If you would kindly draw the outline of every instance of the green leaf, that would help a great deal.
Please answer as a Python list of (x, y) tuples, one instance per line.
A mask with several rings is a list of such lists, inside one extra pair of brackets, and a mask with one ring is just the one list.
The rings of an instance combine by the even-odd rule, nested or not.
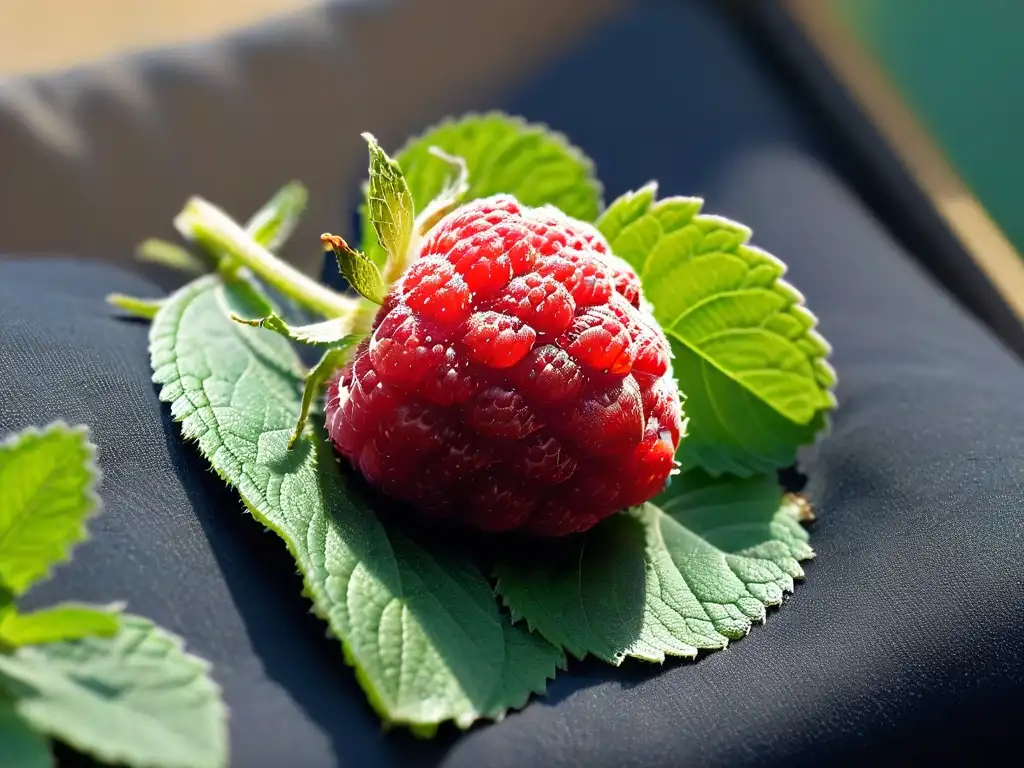
[[(469, 174), (469, 187), (464, 197), (466, 201), (501, 193), (511, 194), (527, 206), (554, 205), (570, 216), (591, 222), (600, 211), (602, 187), (596, 177), (592, 161), (561, 134), (552, 131), (544, 125), (527, 123), (522, 119), (495, 112), (485, 114), (473, 114), (440, 123), (409, 143), (394, 156), (405, 174), (416, 210), (424, 210), (448, 185), (451, 172), (451, 163), (437, 156), (435, 148), (465, 160)], [(363, 207), (362, 248), (375, 263), (382, 264), (385, 256)]]
[(331, 375), (343, 366), (348, 356), (348, 350), (358, 339), (350, 335), (342, 346), (327, 350), (316, 365), (307, 374), (302, 396), (298, 420), (288, 443), (288, 449), (292, 450), (302, 436), (314, 398), (322, 394), (324, 385)]
[(455, 173), (453, 177), (442, 189), (417, 215), (415, 225), (415, 235), (423, 236), (442, 218), (460, 205), (470, 190), (468, 166), (462, 157), (448, 154), (436, 146), (432, 146), (427, 149), (430, 154), (447, 163)]
[(183, 651), (180, 639), (141, 618), (124, 616), (119, 634), (111, 638), (94, 638), (22, 648), (10, 655), (0, 654), (0, 685), (13, 700), (17, 713), (35, 729), (105, 762), (147, 766), (151, 768), (219, 768), (227, 765), (227, 739), (226, 714), (217, 685), (209, 677), (207, 663)]
[(161, 239), (149, 238), (138, 245), (135, 256), (141, 261), (157, 264), (172, 269), (198, 275), (209, 271), (210, 264), (181, 246)]
[(0, 692), (0, 766), (7, 768), (52, 768), (54, 762), (47, 739), (33, 730), (18, 714), (11, 699)]
[(466, 558), (429, 552), (402, 534), (385, 529), (357, 479), (343, 471), (321, 428), (304, 435), (291, 452), (286, 446), (300, 407), (301, 377), (292, 373), (299, 366), (290, 343), (277, 335), (263, 334), (230, 321), (228, 311), (246, 314), (249, 301), (245, 286), (200, 278), (172, 296), (151, 327), (151, 356), (161, 399), (168, 403), (186, 438), (194, 440), (220, 476), (236, 488), (255, 517), (282, 537), (297, 563), (317, 614), (327, 621), (374, 707), (387, 722), (410, 725), (416, 733), (429, 734), (442, 721), (451, 720), (464, 727), (481, 717), (500, 718), (507, 709), (523, 705), (531, 692), (541, 692), (563, 658), (558, 650), (521, 627), (513, 627), (499, 609), (485, 576)]
[(367, 199), (369, 218), (378, 239), (388, 257), (384, 267), (385, 279), (390, 283), (403, 273), (414, 231), (414, 203), (403, 171), (398, 162), (390, 158), (379, 146), (375, 138), (370, 133), (364, 133), (363, 137), (368, 143), (370, 157)]
[(21, 594), (32, 584), (48, 575), (51, 566), (68, 558), (71, 547), (86, 538), (85, 521), (100, 505), (94, 489), (100, 475), (94, 457), (95, 449), (89, 441), (87, 427), (71, 427), (58, 421), (42, 430), (28, 429), (0, 444), (0, 581), (16, 595)]
[(290, 325), (274, 312), (261, 318), (247, 319), (232, 313), (231, 319), (243, 325), (271, 330), (295, 342), (312, 345), (325, 345), (341, 343), (350, 337), (354, 332), (354, 316), (340, 317), (312, 324), (297, 326)]
[(597, 223), (616, 255), (630, 263), (641, 277), (646, 299), (653, 304), (654, 314), (674, 344), (674, 371), (686, 398), (691, 433), (681, 444), (677, 458), (685, 469), (699, 466), (713, 473), (753, 474), (791, 463), (798, 446), (811, 441), (827, 424), (827, 412), (834, 408), (835, 373), (827, 361), (831, 348), (815, 330), (817, 320), (803, 305), (803, 297), (782, 278), (786, 267), (776, 258), (747, 244), (751, 230), (721, 217), (698, 214), (702, 201), (695, 198), (671, 197), (656, 201), (654, 184), (615, 200)]
[(131, 316), (145, 320), (152, 320), (162, 304), (163, 299), (146, 299), (118, 293), (107, 294), (106, 302)]
[(698, 466), (714, 474), (730, 473), (741, 477), (766, 472), (795, 464), (799, 446), (811, 443), (829, 426), (826, 411), (820, 411), (809, 424), (801, 425), (788, 420), (743, 386), (724, 375), (679, 341), (669, 337), (674, 355), (673, 366), (680, 391), (686, 393), (686, 413), (688, 420), (688, 435), (681, 441), (676, 457), (684, 471)]
[(354, 290), (367, 299), (377, 304), (382, 303), (387, 290), (380, 272), (374, 263), (368, 259), (364, 253), (354, 250), (339, 235), (323, 234), (320, 239), (335, 255), (340, 273)]
[(92, 636), (109, 637), (117, 633), (120, 625), (118, 614), (113, 610), (69, 603), (22, 615), (12, 609), (0, 615), (0, 646), (14, 647), (79, 639)]
[(0, 621), (2, 619), (8, 609), (14, 605), (15, 596), (10, 587), (1, 581), (0, 582)]
[(272, 253), (280, 250), (293, 233), (308, 203), (308, 190), (299, 182), (293, 181), (283, 187), (258, 211), (248, 221), (245, 228), (255, 241)]
[(504, 559), (497, 565), (498, 590), (516, 619), (524, 619), (531, 629), (580, 658), (590, 653), (616, 665), (628, 656), (661, 663), (667, 656), (695, 657), (699, 650), (718, 649), (747, 634), (753, 623), (765, 621), (766, 607), (778, 605), (804, 574), (798, 562), (813, 556), (806, 532), (797, 521), (807, 516), (804, 504), (780, 491), (772, 476), (724, 480), (693, 472), (675, 479), (670, 491), (654, 502), (611, 517), (584, 535), (564, 542), (541, 557), (536, 551)]

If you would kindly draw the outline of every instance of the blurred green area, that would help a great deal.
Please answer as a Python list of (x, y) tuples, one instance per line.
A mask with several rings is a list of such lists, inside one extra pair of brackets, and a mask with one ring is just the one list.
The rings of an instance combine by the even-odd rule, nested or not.
[(958, 174), (1007, 235), (1019, 253), (1024, 253), (1024, 45), (1024, 0), (822, 0), (881, 66), (924, 126), (934, 138)]

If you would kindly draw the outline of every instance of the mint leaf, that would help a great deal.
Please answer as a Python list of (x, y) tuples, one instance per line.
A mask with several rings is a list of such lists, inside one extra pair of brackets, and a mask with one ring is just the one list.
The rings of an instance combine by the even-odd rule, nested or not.
[(252, 291), (243, 283), (226, 284), (214, 278), (202, 278), (175, 292), (153, 322), (150, 339), (154, 379), (186, 438), (194, 441), (221, 477), (237, 489), (254, 517), (280, 535), (296, 561), (317, 614), (327, 621), (373, 706), (387, 722), (408, 725), (416, 732), (428, 735), (442, 721), (452, 720), (464, 728), (481, 717), (500, 718), (508, 708), (521, 706), (532, 692), (541, 692), (563, 658), (557, 649), (521, 627), (513, 627), (498, 609), (486, 577), (466, 558), (425, 551), (409, 538), (383, 527), (357, 479), (343, 471), (321, 429), (311, 430), (289, 452), (288, 441), (300, 404), (302, 381), (293, 349), (285, 339), (232, 323), (227, 313), (249, 314)]
[(334, 254), (341, 274), (353, 289), (367, 299), (377, 304), (381, 304), (387, 291), (380, 272), (374, 263), (368, 259), (364, 253), (354, 250), (339, 235), (323, 234), (320, 239)]
[(387, 256), (384, 274), (386, 282), (392, 282), (403, 273), (414, 231), (414, 202), (401, 167), (380, 148), (375, 138), (370, 133), (364, 133), (363, 138), (367, 141), (370, 153), (369, 176), (367, 191), (367, 202), (370, 222)]
[(0, 615), (0, 647), (6, 646), (11, 648), (28, 645), (80, 639), (91, 636), (111, 637), (118, 632), (120, 619), (115, 611), (98, 609), (94, 607), (68, 603), (26, 614), (20, 614), (12, 609)]
[(799, 561), (813, 556), (806, 532), (797, 521), (807, 513), (799, 500), (781, 493), (772, 476), (724, 481), (697, 472), (675, 479), (670, 492), (650, 503), (609, 518), (580, 537), (565, 541), (541, 558), (535, 551), (519, 557), (505, 557), (497, 565), (498, 591), (515, 618), (579, 658), (590, 653), (616, 665), (628, 656), (661, 663), (668, 656), (694, 657), (699, 650), (719, 649), (748, 633), (753, 623), (766, 620), (766, 607), (778, 605), (803, 574)]
[(814, 329), (817, 321), (803, 305), (803, 297), (782, 278), (786, 267), (776, 258), (747, 244), (751, 230), (721, 217), (698, 214), (702, 200), (674, 196), (656, 201), (654, 184), (615, 200), (596, 223), (617, 255), (630, 263), (641, 277), (645, 295), (675, 348), (674, 372), (686, 397), (691, 434), (681, 443), (677, 457), (685, 470), (697, 465), (715, 474), (727, 472), (746, 476), (791, 463), (798, 445), (809, 442), (827, 425), (826, 413), (835, 407), (835, 373), (826, 360), (831, 348)]
[(302, 183), (294, 181), (283, 187), (259, 210), (248, 221), (245, 228), (255, 241), (268, 250), (274, 252), (278, 251), (292, 235), (308, 203), (308, 192)]
[(28, 429), (0, 444), (0, 581), (16, 595), (22, 594), (32, 584), (48, 575), (51, 566), (68, 558), (70, 547), (86, 538), (85, 521), (98, 508), (99, 502), (93, 488), (100, 474), (94, 459), (94, 448), (88, 440), (88, 430), (83, 427), (73, 427), (57, 422), (42, 430)]
[(180, 639), (140, 618), (125, 615), (118, 634), (110, 638), (94, 638), (22, 648), (11, 654), (0, 654), (0, 686), (13, 701), (17, 713), (35, 729), (105, 762), (145, 766), (152, 768), (217, 768), (227, 765), (226, 716), (217, 687), (209, 677), (207, 663), (183, 651)]
[[(531, 124), (519, 118), (494, 112), (485, 114), (473, 114), (440, 123), (411, 141), (394, 156), (405, 174), (416, 210), (424, 210), (449, 184), (451, 164), (437, 156), (436, 149), (465, 160), (469, 175), (469, 186), (464, 196), (466, 201), (501, 193), (511, 194), (527, 206), (554, 205), (570, 216), (592, 222), (601, 207), (601, 186), (595, 175), (593, 162), (562, 135), (540, 124)], [(384, 254), (363, 206), (362, 250), (377, 264), (383, 264)]]
[(54, 764), (48, 741), (45, 737), (35, 732), (18, 714), (11, 700), (0, 692), (0, 766), (7, 768), (51, 768)]

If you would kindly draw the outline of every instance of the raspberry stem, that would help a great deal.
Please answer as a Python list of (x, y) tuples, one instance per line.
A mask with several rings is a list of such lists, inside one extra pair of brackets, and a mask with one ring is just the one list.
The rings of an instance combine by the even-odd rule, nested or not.
[(191, 198), (175, 220), (175, 226), (184, 236), (197, 241), (214, 253), (223, 253), (250, 270), (269, 285), (304, 307), (325, 317), (339, 317), (361, 313), (361, 302), (329, 289), (275, 256), (258, 242), (223, 211), (202, 198)]

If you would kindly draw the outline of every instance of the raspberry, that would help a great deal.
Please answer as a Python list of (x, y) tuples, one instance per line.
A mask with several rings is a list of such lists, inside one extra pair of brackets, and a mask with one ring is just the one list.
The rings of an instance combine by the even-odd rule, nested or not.
[(558, 536), (586, 529), (624, 507), (641, 503), (661, 491), (675, 465), (673, 457), (682, 434), (680, 395), (671, 374), (670, 347), (655, 320), (642, 311), (640, 282), (632, 268), (613, 255), (598, 230), (551, 207), (527, 208), (506, 194), (472, 202), (445, 217), (427, 235), (408, 270), (394, 285), (376, 317), (373, 332), (328, 388), (326, 424), (334, 445), (375, 487), (395, 498), (409, 502), (427, 518), (460, 521), (483, 531), (521, 530), (538, 535)]

